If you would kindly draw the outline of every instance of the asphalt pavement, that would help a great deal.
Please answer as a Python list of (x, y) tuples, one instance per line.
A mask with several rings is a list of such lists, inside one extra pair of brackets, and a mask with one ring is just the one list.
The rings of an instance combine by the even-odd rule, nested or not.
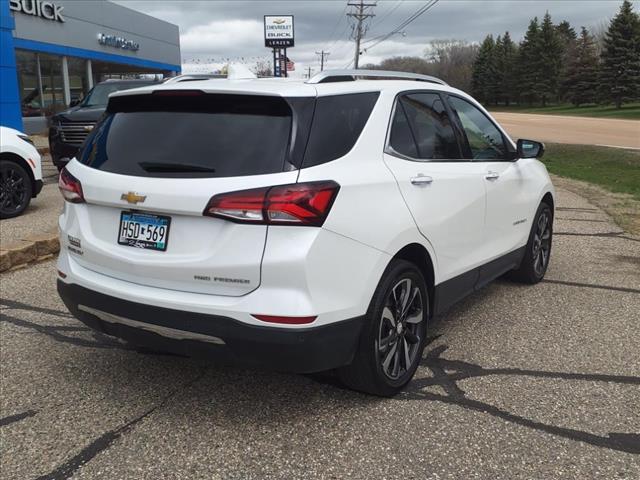
[(605, 146), (640, 150), (640, 120), (609, 119), (552, 115), (528, 114), (504, 112), (491, 112), (495, 118), (514, 139), (522, 138), (546, 142)]
[(0, 479), (181, 479), (401, 478), (406, 479), (640, 479), (640, 239), (624, 234), (603, 212), (574, 194), (560, 190), (552, 257), (546, 280), (535, 286), (521, 286), (501, 279), (461, 303), (429, 328), (430, 340), (416, 378), (405, 392), (392, 399), (373, 398), (341, 388), (330, 375), (302, 376), (225, 367), (181, 357), (133, 351), (129, 346), (89, 330), (69, 316), (55, 292), (55, 262), (48, 261), (0, 276), (0, 384)]

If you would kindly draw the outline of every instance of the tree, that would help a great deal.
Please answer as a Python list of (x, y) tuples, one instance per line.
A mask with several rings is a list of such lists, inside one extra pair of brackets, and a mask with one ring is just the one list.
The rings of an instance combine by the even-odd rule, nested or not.
[(568, 69), (575, 57), (576, 53), (576, 47), (577, 35), (574, 28), (566, 20), (559, 23), (556, 27), (556, 32), (560, 42), (562, 50), (560, 65), (560, 78), (558, 94), (558, 102), (562, 102), (568, 96), (567, 87), (569, 83), (568, 78), (569, 73)]
[(638, 98), (640, 91), (640, 16), (633, 11), (633, 7), (630, 1), (625, 0), (621, 6), (619, 12), (612, 20), (604, 40), (604, 46), (601, 56), (602, 68), (600, 82), (600, 90), (602, 98), (614, 103), (616, 108), (620, 108), (623, 102), (634, 100)]
[(497, 99), (495, 97), (497, 89), (497, 72), (495, 51), (496, 49), (496, 44), (492, 35), (487, 35), (481, 45), (477, 56), (473, 66), (472, 81), (472, 93), (482, 102), (488, 103)]
[(478, 46), (465, 41), (444, 39), (437, 39), (432, 41), (426, 51), (430, 66), (434, 75), (445, 80), (449, 84), (464, 91), (471, 91), (472, 66), (478, 51)]
[(537, 46), (538, 54), (538, 64), (540, 75), (537, 91), (544, 107), (549, 99), (557, 99), (559, 90), (561, 66), (563, 50), (556, 28), (553, 24), (549, 13), (547, 12), (544, 17), (540, 28), (539, 41)]
[(540, 79), (540, 73), (539, 68), (540, 62), (539, 58), (540, 28), (537, 16), (529, 22), (530, 23), (524, 38), (520, 45), (517, 63), (518, 67), (518, 74), (520, 89), (520, 95), (530, 106), (538, 97), (538, 83)]
[(508, 31), (502, 37), (498, 37), (496, 44), (496, 66), (498, 79), (497, 84), (497, 95), (500, 101), (504, 102), (508, 106), (513, 99), (517, 97), (516, 65), (517, 55), (517, 49), (515, 44), (512, 40)]
[(563, 86), (568, 99), (576, 106), (580, 106), (582, 104), (595, 102), (598, 83), (598, 69), (599, 65), (595, 41), (594, 37), (590, 34), (586, 28), (582, 27), (580, 36), (576, 43), (573, 53), (568, 65), (566, 78)]

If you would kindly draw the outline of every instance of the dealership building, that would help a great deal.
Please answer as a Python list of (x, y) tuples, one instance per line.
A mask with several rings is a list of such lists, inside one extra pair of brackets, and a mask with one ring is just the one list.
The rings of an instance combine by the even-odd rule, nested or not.
[(0, 0), (0, 124), (32, 133), (44, 129), (47, 116), (67, 108), (71, 102), (80, 99), (97, 83), (109, 78), (134, 78), (144, 75), (172, 76), (180, 72), (180, 57), (179, 30), (177, 26), (105, 0)]

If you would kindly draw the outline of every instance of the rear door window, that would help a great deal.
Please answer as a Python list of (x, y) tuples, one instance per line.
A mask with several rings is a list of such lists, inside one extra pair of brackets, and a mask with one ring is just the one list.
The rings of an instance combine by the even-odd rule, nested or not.
[(303, 167), (309, 167), (331, 161), (346, 155), (354, 146), (367, 122), (380, 93), (378, 92), (362, 93), (319, 97), (316, 102), (316, 106), (304, 160)]
[[(408, 155), (421, 160), (459, 160), (461, 156), (456, 135), (446, 109), (438, 93), (411, 93), (398, 98), (398, 108), (404, 110), (411, 132), (416, 144), (417, 155)], [(393, 130), (391, 137), (393, 142)], [(394, 144), (390, 145), (395, 149)]]
[(98, 169), (119, 174), (150, 177), (223, 177), (268, 174), (285, 171), (289, 156), (292, 126), (292, 110), (286, 100), (279, 97), (208, 94), (180, 90), (179, 96), (149, 94), (111, 98), (105, 117), (88, 137), (80, 155), (80, 162)]

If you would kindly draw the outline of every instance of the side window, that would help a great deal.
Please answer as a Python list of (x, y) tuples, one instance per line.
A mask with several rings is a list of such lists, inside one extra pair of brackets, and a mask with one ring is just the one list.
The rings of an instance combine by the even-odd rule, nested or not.
[(401, 102), (398, 102), (396, 106), (394, 117), (392, 123), (390, 135), (390, 145), (393, 149), (395, 151), (403, 155), (413, 158), (418, 158), (418, 150), (406, 116), (404, 108)]
[(504, 138), (502, 134), (494, 124), (488, 119), (484, 113), (471, 103), (458, 97), (448, 96), (449, 103), (457, 115), (464, 130), (468, 141), (473, 160), (503, 160), (507, 158)]
[(317, 165), (331, 161), (346, 155), (354, 146), (366, 124), (379, 96), (379, 92), (350, 94), (320, 97), (317, 100), (309, 137), (303, 164), (303, 168)]
[[(399, 149), (391, 142), (391, 146), (397, 151), (417, 159), (432, 160), (444, 159), (448, 160), (461, 158), (457, 140), (448, 115), (439, 95), (435, 93), (417, 93), (405, 95), (399, 99), (391, 137), (392, 142), (401, 138), (408, 142), (408, 135), (401, 130), (406, 128), (398, 119), (398, 111), (402, 110), (408, 123), (408, 129), (414, 141), (415, 154), (406, 153)], [(394, 136), (393, 128), (398, 128), (398, 133)]]

